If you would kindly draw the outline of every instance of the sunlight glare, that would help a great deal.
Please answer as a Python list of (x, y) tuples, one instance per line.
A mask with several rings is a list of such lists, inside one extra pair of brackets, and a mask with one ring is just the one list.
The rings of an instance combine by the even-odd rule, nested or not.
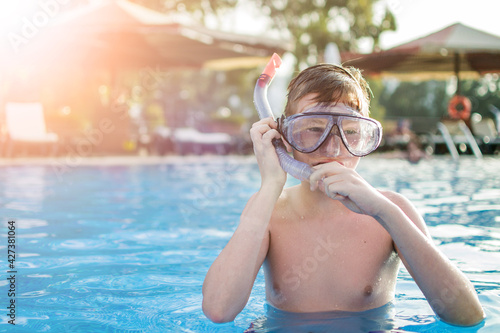
[(32, 1), (0, 1), (0, 33), (4, 36), (10, 32), (14, 32), (16, 28), (20, 24), (22, 17), (36, 2)]

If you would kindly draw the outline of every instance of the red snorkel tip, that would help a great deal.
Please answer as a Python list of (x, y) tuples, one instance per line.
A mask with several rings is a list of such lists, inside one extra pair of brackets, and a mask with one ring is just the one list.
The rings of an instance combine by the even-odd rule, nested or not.
[(266, 66), (259, 79), (259, 86), (263, 87), (270, 82), (276, 73), (276, 70), (281, 66), (282, 62), (281, 58), (280, 57), (277, 53), (274, 53)]
[[(259, 77), (255, 86), (254, 93), (254, 102), (260, 118), (261, 119), (268, 117), (275, 118), (267, 97), (267, 89), (276, 73), (282, 62), (281, 58), (275, 53), (271, 58), (261, 75)], [(305, 181), (309, 179), (314, 170), (307, 164), (293, 159), (288, 153), (282, 141), (278, 139), (274, 139), (273, 144), (276, 148), (276, 153), (280, 162), (281, 167), (287, 172), (297, 179)]]
[(274, 53), (265, 68), (262, 74), (265, 74), (272, 78), (273, 78), (275, 74), (277, 69), (281, 66), (282, 62), (281, 58), (280, 57), (277, 53)]

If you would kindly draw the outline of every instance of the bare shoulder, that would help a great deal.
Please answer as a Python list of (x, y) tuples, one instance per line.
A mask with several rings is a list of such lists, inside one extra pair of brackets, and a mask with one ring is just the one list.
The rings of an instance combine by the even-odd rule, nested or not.
[(293, 187), (291, 188), (284, 188), (276, 203), (274, 211), (277, 212), (281, 212), (285, 210), (290, 204), (290, 202), (294, 197), (295, 195)]
[(423, 218), (415, 206), (411, 201), (401, 194), (396, 192), (386, 190), (384, 191), (378, 191), (396, 205), (407, 215), (414, 224), (426, 234), (429, 235), (425, 222)]
[(295, 200), (296, 200), (297, 196), (298, 196), (299, 188), (300, 185), (284, 188), (278, 200), (277, 205), (282, 205), (289, 204)]
[(297, 200), (297, 194), (298, 190), (296, 186), (292, 186), (294, 187), (284, 188), (275, 205), (272, 217), (271, 222), (279, 217), (278, 220), (282, 220), (285, 215), (291, 214), (291, 208), (293, 205), (294, 200)]

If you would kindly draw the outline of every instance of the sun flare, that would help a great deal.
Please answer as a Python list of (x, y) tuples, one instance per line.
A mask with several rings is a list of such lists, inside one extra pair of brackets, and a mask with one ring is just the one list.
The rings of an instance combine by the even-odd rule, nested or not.
[(34, 1), (0, 1), (0, 32), (4, 35), (7, 33), (12, 32), (21, 20), (24, 13), (26, 13), (29, 8), (36, 4)]

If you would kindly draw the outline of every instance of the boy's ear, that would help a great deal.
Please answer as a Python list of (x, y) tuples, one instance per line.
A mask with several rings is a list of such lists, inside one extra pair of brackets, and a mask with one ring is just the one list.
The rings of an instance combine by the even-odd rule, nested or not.
[(284, 139), (282, 135), (281, 139), (284, 144), (286, 148), (287, 152), (291, 153), (293, 149), (291, 145), (285, 140)]

